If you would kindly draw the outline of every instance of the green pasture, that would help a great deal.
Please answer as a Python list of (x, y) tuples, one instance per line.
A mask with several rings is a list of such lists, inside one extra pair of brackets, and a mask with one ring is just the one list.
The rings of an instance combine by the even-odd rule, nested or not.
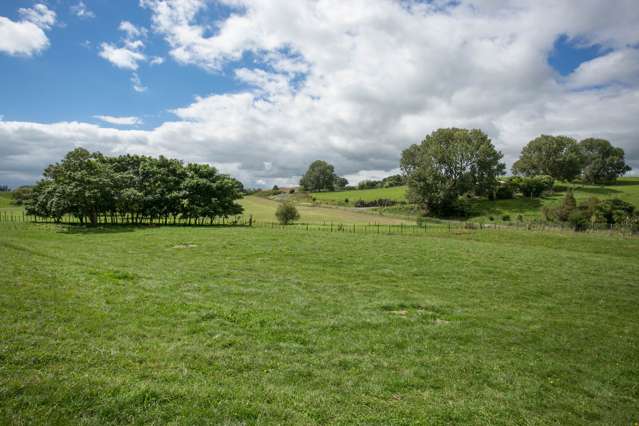
[(639, 419), (639, 280), (639, 239), (605, 235), (498, 230), (448, 232), (439, 229), (417, 236), (379, 235), (236, 227), (125, 227), (87, 228), (29, 224), (0, 224), (0, 424), (416, 424), (569, 424), (634, 425)]

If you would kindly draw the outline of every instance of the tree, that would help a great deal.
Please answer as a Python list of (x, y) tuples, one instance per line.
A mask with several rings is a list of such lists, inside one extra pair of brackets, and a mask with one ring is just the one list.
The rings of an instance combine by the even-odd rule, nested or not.
[(527, 144), (522, 150), (519, 160), (514, 163), (512, 169), (513, 174), (526, 176), (543, 175), (548, 175), (558, 180), (571, 181), (578, 177), (580, 173), (584, 162), (583, 155), (577, 143), (574, 139), (564, 136), (557, 136), (541, 135)]
[(632, 169), (625, 163), (624, 156), (625, 154), (623, 149), (614, 147), (605, 139), (588, 138), (580, 142), (579, 144), (584, 160), (582, 175), (583, 182), (594, 184), (605, 184), (615, 182), (618, 177), (622, 176)]
[(347, 179), (343, 177), (337, 176), (336, 176), (334, 185), (336, 190), (340, 190), (338, 191), (344, 190), (349, 183)]
[(276, 216), (280, 224), (286, 225), (294, 221), (299, 220), (300, 216), (295, 206), (290, 203), (286, 202), (279, 205), (276, 211)]
[(300, 181), (300, 185), (307, 191), (313, 192), (326, 191), (333, 191), (335, 188), (335, 182), (337, 177), (335, 174), (333, 166), (326, 162), (321, 160), (315, 160), (309, 167), (307, 171)]
[(472, 130), (452, 128), (438, 130), (430, 134), (418, 145), (413, 145), (403, 152), (400, 166), (407, 179), (409, 200), (422, 205), (427, 213), (438, 215), (455, 214), (459, 204), (458, 199), (462, 194), (471, 193), (478, 195), (492, 194), (498, 185), (497, 177), (504, 173), (505, 165), (499, 161), (504, 156), (495, 149), (490, 139), (479, 129)]
[(8, 185), (0, 185), (0, 192), (9, 192), (10, 190), (10, 189)]
[(382, 186), (385, 187), (393, 187), (400, 186), (405, 184), (405, 177), (400, 174), (395, 174), (397, 175), (392, 175), (382, 179)]
[(358, 183), (357, 187), (359, 190), (368, 189), (380, 188), (383, 185), (381, 181), (375, 180), (363, 180)]

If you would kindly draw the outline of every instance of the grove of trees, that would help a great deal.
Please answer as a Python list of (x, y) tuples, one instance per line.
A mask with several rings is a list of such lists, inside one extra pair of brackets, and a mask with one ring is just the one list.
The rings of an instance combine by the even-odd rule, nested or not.
[(597, 184), (611, 183), (631, 169), (625, 162), (623, 149), (613, 147), (608, 140), (589, 138), (577, 143), (575, 139), (565, 136), (559, 136), (541, 135), (528, 143), (522, 150), (519, 160), (514, 163), (512, 169), (513, 174), (525, 176), (548, 175), (555, 179), (570, 182), (580, 177), (584, 183)]
[(78, 148), (67, 154), (61, 162), (49, 165), (44, 172), (44, 178), (37, 183), (25, 203), (27, 214), (43, 217), (49, 217), (59, 221), (65, 215), (74, 215), (82, 223), (96, 224), (100, 220), (114, 222), (139, 223), (147, 219), (162, 220), (167, 223), (171, 217), (174, 222), (178, 218), (195, 223), (241, 214), (242, 206), (234, 202), (242, 196), (242, 184), (230, 176), (220, 173), (213, 167), (206, 164), (184, 164), (178, 160), (161, 157), (157, 158), (135, 155), (126, 155), (111, 157)]
[(413, 145), (403, 151), (400, 166), (407, 179), (409, 201), (420, 204), (427, 214), (442, 216), (465, 214), (464, 204), (459, 197), (468, 193), (480, 196), (494, 194), (498, 186), (497, 178), (505, 173), (505, 164), (501, 162), (503, 155), (497, 151), (488, 136), (478, 129), (471, 130), (455, 128), (438, 129), (430, 134), (419, 144)]

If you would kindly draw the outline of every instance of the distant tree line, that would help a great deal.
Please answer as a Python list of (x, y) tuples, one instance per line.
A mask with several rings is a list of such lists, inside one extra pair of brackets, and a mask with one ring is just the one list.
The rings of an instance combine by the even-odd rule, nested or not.
[(397, 174), (386, 177), (381, 180), (364, 180), (358, 183), (357, 188), (358, 190), (367, 189), (384, 188), (401, 186), (406, 184), (406, 178), (400, 174)]
[(180, 161), (163, 157), (155, 158), (137, 155), (126, 155), (111, 157), (78, 148), (67, 154), (61, 162), (49, 165), (44, 172), (44, 178), (35, 185), (25, 203), (27, 214), (60, 220), (65, 215), (74, 215), (82, 223), (96, 224), (101, 217), (104, 221), (134, 223), (139, 223), (147, 219), (168, 221), (180, 218), (194, 223), (240, 214), (243, 208), (234, 201), (242, 197), (242, 184), (234, 178), (220, 173), (213, 167), (206, 164), (184, 164)]
[(10, 191), (10, 187), (7, 185), (0, 185), (0, 192), (8, 192)]

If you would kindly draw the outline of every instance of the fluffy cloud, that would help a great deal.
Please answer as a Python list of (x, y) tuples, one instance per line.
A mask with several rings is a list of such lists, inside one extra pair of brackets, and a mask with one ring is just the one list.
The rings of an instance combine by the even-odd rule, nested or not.
[(137, 125), (142, 124), (142, 120), (140, 118), (132, 116), (121, 117), (105, 115), (97, 115), (93, 117), (110, 124), (121, 125)]
[(101, 48), (99, 55), (110, 62), (114, 65), (119, 68), (131, 70), (138, 70), (138, 62), (146, 60), (146, 56), (137, 50), (141, 46), (134, 44), (128, 44), (122, 47), (118, 47), (110, 43), (101, 43)]
[[(235, 67), (232, 76), (248, 88), (239, 92), (210, 94), (196, 98), (192, 105), (174, 108), (175, 120), (148, 131), (126, 131), (72, 123), (45, 125), (0, 122), (0, 145), (43, 146), (49, 160), (63, 150), (83, 141), (104, 152), (136, 152), (169, 155), (191, 161), (209, 162), (243, 179), (248, 185), (292, 182), (314, 159), (325, 159), (354, 182), (367, 177), (379, 178), (395, 171), (402, 150), (436, 128), (454, 126), (483, 128), (511, 163), (527, 141), (541, 133), (604, 137), (623, 147), (634, 169), (639, 170), (639, 121), (639, 81), (636, 64), (639, 12), (634, 0), (618, 0), (614, 8), (595, 0), (572, 2), (504, 0), (435, 1), (339, 0), (223, 0), (229, 12), (219, 22), (206, 22), (207, 0), (141, 0), (141, 4), (152, 13), (153, 29), (167, 41), (172, 59), (217, 73), (240, 59), (252, 58)], [(561, 34), (586, 45), (598, 44), (611, 52), (580, 66), (574, 73), (563, 79), (546, 62), (555, 41)], [(35, 168), (21, 167), (20, 173), (31, 173)], [(58, 134), (72, 135), (70, 141)]]
[(49, 46), (49, 41), (44, 31), (50, 29), (55, 23), (57, 15), (42, 4), (37, 4), (32, 8), (22, 8), (18, 10), (22, 20), (16, 22), (4, 17), (0, 16), (0, 52), (4, 52), (12, 55), (21, 55), (30, 56), (43, 50)]

